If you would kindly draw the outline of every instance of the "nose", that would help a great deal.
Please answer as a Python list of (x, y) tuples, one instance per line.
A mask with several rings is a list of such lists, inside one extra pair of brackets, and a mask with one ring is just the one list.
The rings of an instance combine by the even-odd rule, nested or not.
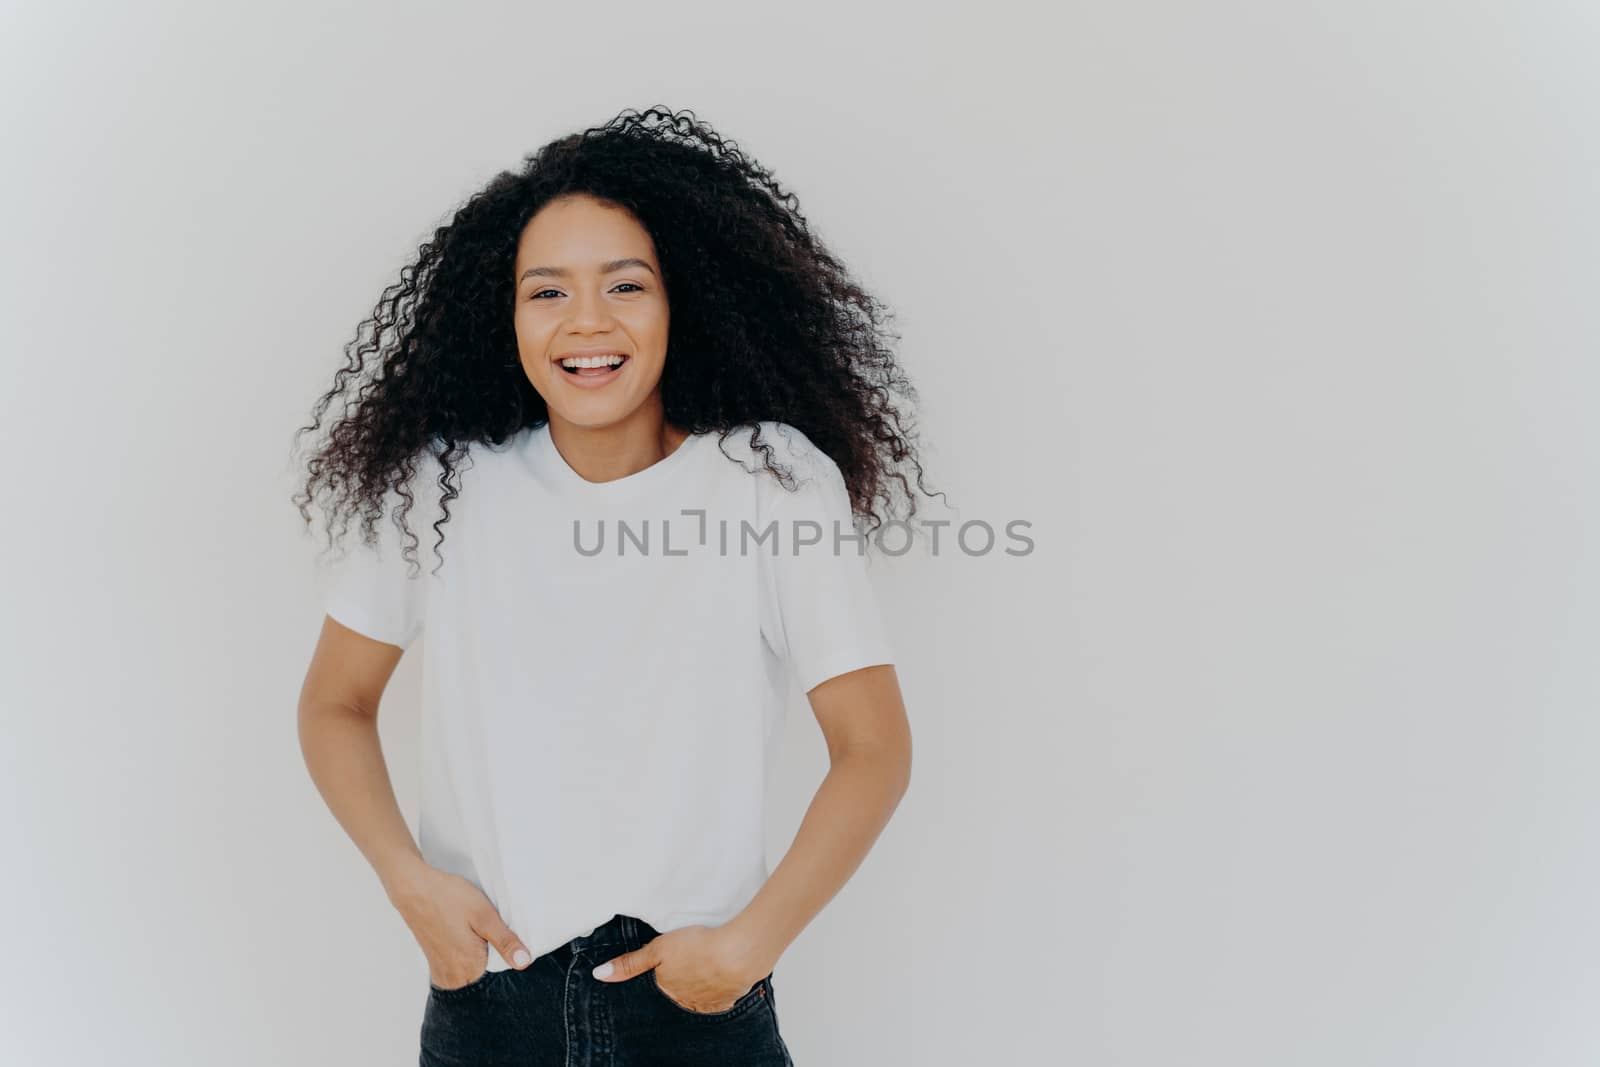
[(602, 300), (598, 295), (579, 293), (570, 304), (571, 312), (567, 328), (572, 332), (605, 332), (611, 328), (611, 317)]

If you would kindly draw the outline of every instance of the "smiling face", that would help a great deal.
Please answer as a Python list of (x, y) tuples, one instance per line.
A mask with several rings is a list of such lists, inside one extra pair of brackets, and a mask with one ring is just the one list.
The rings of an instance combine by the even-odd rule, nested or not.
[[(529, 381), (548, 406), (550, 418), (593, 430), (617, 425), (631, 418), (660, 416), (659, 386), (668, 344), (669, 309), (652, 238), (629, 212), (587, 196), (575, 195), (551, 201), (529, 221), (520, 238), (515, 261), (516, 295), (514, 323), (520, 360)], [(576, 360), (576, 370), (563, 365)]]

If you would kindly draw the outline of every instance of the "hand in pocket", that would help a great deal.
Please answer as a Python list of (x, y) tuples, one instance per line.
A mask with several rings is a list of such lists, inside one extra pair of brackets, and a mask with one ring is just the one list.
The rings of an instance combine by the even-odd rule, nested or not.
[(429, 964), (430, 981), (440, 989), (462, 988), (482, 977), (487, 969), (489, 943), (494, 945), (504, 960), (520, 970), (531, 962), (531, 954), (504, 922), (489, 898), (470, 880), (429, 866), (391, 899), (420, 946)]

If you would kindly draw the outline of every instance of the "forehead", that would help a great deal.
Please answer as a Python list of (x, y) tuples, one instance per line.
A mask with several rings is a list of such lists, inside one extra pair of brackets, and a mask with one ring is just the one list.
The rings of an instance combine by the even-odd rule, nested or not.
[(654, 246), (647, 230), (625, 209), (586, 197), (574, 196), (551, 201), (526, 224), (519, 240), (516, 261), (518, 272), (528, 266), (542, 265), (593, 269), (603, 262), (625, 256), (634, 256), (654, 263)]

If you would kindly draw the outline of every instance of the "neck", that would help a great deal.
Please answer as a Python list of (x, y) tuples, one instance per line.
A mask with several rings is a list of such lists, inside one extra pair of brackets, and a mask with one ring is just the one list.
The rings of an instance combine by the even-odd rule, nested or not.
[(568, 421), (552, 411), (549, 415), (550, 434), (558, 450), (569, 466), (584, 479), (591, 482), (606, 482), (632, 475), (658, 462), (676, 450), (689, 435), (685, 431), (667, 424), (659, 407), (650, 410), (643, 407), (625, 419), (602, 426), (583, 425)]

